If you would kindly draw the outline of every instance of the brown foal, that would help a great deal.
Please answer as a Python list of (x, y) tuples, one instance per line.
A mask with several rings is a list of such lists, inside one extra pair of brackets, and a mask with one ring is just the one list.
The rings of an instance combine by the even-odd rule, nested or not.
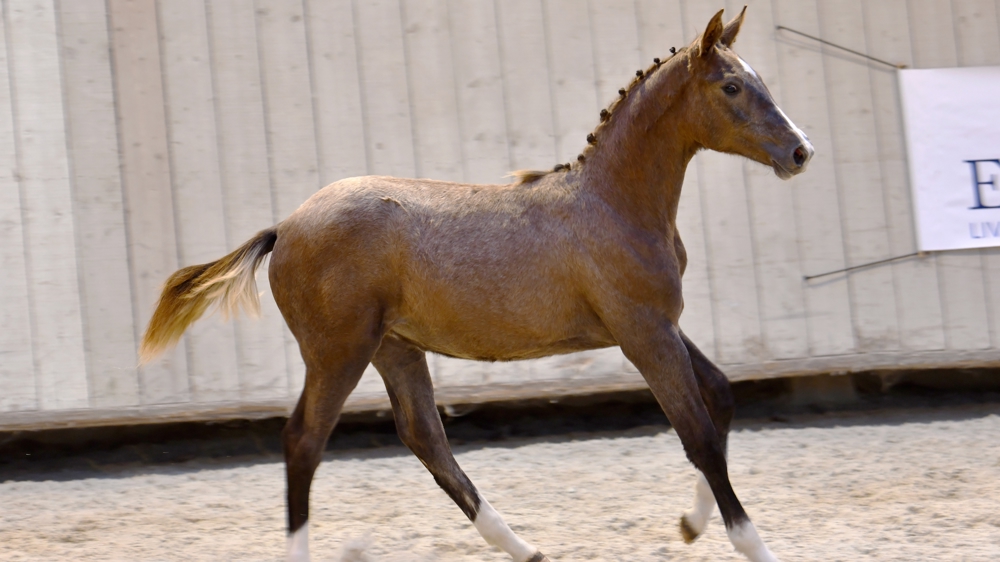
[(548, 558), (512, 532), (456, 463), (441, 425), (425, 355), (428, 351), (460, 358), (495, 361), (525, 359), (617, 345), (645, 378), (700, 474), (694, 507), (681, 517), (681, 533), (689, 543), (701, 533), (716, 502), (735, 548), (754, 561), (776, 560), (759, 537), (729, 483), (725, 450), (734, 403), (727, 378), (677, 327), (683, 307), (681, 283), (687, 256), (674, 224), (686, 165), (699, 149), (710, 149), (740, 155), (771, 167), (782, 180), (803, 172), (814, 151), (808, 140), (779, 109), (756, 73), (730, 49), (743, 22), (743, 13), (724, 26), (719, 11), (696, 41), (641, 72), (609, 107), (578, 160), (547, 172), (519, 171), (510, 185), (471, 185), (386, 177), (364, 177), (341, 180), (319, 191), (282, 223), (263, 231), (233, 253), (213, 263), (183, 268), (169, 278), (141, 346), (143, 362), (175, 343), (186, 328), (214, 303), (228, 313), (257, 310), (254, 271), (270, 251), (269, 279), (277, 305), (298, 342), (306, 367), (305, 387), (283, 433), (288, 489), (289, 559), (308, 560), (307, 522), (310, 483), (343, 404), (370, 362), (385, 380), (399, 435), (489, 543), (506, 551), (517, 562), (541, 562)]

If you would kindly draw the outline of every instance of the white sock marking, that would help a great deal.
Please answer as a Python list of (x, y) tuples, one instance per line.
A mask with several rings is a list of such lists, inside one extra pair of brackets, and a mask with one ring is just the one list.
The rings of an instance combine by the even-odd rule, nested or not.
[(732, 543), (736, 550), (744, 555), (752, 562), (778, 562), (778, 560), (762, 541), (752, 523), (748, 521), (728, 531), (728, 535)]
[(517, 536), (509, 527), (497, 511), (479, 494), (480, 506), (473, 524), (486, 542), (501, 549), (510, 555), (515, 562), (525, 562), (535, 555), (537, 549)]
[(308, 539), (308, 521), (301, 528), (288, 536), (287, 541), (287, 562), (309, 562), (310, 558), (309, 554)]
[(701, 471), (697, 471), (698, 475), (695, 491), (695, 501), (694, 505), (691, 509), (684, 512), (684, 518), (693, 531), (699, 535), (704, 532), (709, 519), (716, 504), (714, 495), (704, 475)]

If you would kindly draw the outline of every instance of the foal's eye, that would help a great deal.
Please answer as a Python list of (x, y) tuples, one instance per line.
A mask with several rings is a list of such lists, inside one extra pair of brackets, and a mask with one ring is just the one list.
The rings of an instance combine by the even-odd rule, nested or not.
[(734, 84), (728, 84), (723, 87), (723, 91), (729, 95), (734, 95), (739, 92), (739, 87)]

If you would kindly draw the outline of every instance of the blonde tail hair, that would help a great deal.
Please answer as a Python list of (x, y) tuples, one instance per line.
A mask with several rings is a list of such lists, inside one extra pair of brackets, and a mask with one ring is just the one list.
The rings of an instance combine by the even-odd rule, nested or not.
[(242, 309), (250, 316), (259, 316), (259, 302), (255, 277), (255, 271), (268, 253), (273, 249), (277, 236), (276, 226), (260, 232), (236, 250), (215, 262), (187, 267), (179, 270), (169, 277), (165, 283), (154, 313), (144, 334), (139, 351), (140, 364), (145, 364), (176, 344), (186, 329), (204, 314), (209, 307), (216, 303), (226, 319), (235, 315)]

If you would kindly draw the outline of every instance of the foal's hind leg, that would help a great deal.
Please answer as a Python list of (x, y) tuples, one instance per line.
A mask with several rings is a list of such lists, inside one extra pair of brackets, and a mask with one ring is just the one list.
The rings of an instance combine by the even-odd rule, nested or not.
[(732, 489), (728, 474), (723, 442), (703, 399), (688, 351), (677, 327), (668, 321), (640, 317), (630, 319), (614, 331), (623, 351), (644, 377), (680, 439), (689, 459), (704, 475), (719, 506), (730, 539), (735, 548), (753, 562), (773, 562), (777, 560), (764, 544)]
[[(725, 453), (728, 435), (735, 408), (735, 403), (729, 381), (719, 368), (711, 362), (682, 332), (680, 335), (690, 357), (692, 367), (702, 399), (714, 424)], [(698, 480), (696, 485), (694, 506), (683, 514), (680, 523), (680, 529), (684, 540), (688, 543), (693, 542), (704, 531), (715, 505), (715, 499), (704, 473), (698, 470)]]
[(338, 419), (345, 400), (356, 386), (378, 345), (378, 336), (373, 327), (361, 324), (349, 331), (330, 330), (339, 336), (337, 341), (321, 342), (300, 342), (306, 366), (305, 385), (296, 407), (282, 432), (287, 476), (288, 541), (288, 562), (309, 562), (308, 539), (309, 493), (314, 473), (320, 462), (327, 441)]
[(478, 491), (456, 462), (446, 438), (445, 432), (434, 399), (432, 382), (429, 373), (424, 352), (392, 336), (386, 336), (372, 362), (384, 378), (392, 406), (399, 436), (404, 443), (419, 459), (431, 473), (438, 484), (458, 505), (487, 542), (507, 552), (515, 562), (548, 562), (547, 558), (535, 548), (517, 536)]

